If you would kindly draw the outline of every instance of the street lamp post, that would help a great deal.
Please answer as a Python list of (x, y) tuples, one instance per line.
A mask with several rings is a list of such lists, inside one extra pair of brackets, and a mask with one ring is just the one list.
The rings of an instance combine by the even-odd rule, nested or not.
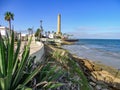
[(43, 30), (42, 23), (44, 21), (40, 20), (40, 34), (39, 32), (40, 38), (42, 38), (42, 34)]

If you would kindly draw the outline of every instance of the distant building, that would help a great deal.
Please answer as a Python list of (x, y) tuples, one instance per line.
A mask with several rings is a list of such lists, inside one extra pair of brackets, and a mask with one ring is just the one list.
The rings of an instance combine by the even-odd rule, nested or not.
[(9, 28), (8, 28), (4, 26), (0, 26), (0, 32), (2, 36), (6, 36), (8, 33), (8, 36), (10, 36), (10, 32)]
[[(0, 26), (0, 32), (3, 37), (7, 37), (7, 34), (9, 38), (10, 36), (10, 32), (9, 28), (8, 28), (4, 26)], [(19, 36), (19, 35), (15, 30), (14, 32), (14, 36), (15, 40), (17, 40)]]
[(31, 35), (30, 35), (23, 33), (21, 35), (21, 40), (23, 41), (27, 41), (28, 39), (29, 36), (29, 39)]

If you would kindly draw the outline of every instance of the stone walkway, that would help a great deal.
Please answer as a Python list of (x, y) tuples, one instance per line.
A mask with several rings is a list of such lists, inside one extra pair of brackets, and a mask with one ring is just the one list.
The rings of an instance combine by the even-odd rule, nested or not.
[(42, 48), (43, 44), (40, 42), (36, 42), (32, 41), (30, 47), (30, 55), (38, 51)]

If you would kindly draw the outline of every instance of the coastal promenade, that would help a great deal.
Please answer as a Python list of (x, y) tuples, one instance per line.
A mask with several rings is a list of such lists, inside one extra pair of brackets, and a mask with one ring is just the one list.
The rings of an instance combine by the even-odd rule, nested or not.
[[(38, 42), (32, 41), (30, 45), (30, 56), (33, 56), (31, 57), (36, 56), (34, 63), (35, 61), (35, 63), (40, 62), (41, 62), (44, 55), (44, 44), (42, 42)], [(27, 42), (22, 41), (21, 48), (21, 53), (22, 51), (24, 46)]]

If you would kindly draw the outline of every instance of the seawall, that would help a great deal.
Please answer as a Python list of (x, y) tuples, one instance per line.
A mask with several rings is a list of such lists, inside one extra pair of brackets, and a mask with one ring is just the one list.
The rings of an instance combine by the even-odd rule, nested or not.
[(44, 44), (41, 42), (31, 42), (30, 49), (30, 56), (36, 56), (35, 61), (35, 63), (40, 62), (43, 60), (44, 54), (45, 53), (44, 48)]

